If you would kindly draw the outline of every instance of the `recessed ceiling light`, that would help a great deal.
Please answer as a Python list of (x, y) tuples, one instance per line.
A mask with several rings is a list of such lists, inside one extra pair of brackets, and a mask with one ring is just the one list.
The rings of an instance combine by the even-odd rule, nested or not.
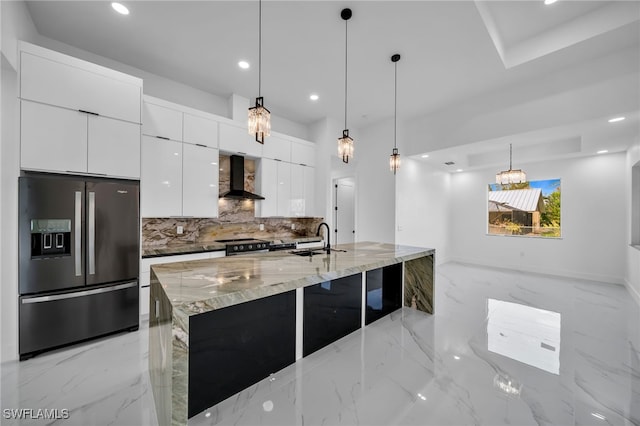
[(597, 151), (597, 154), (603, 154), (608, 153), (608, 150), (601, 150)]
[(546, 5), (550, 5), (556, 2), (558, 0), (544, 0), (544, 4)]
[(238, 62), (238, 66), (242, 69), (247, 69), (251, 66), (250, 65), (247, 61), (242, 60)]
[(311, 94), (309, 98), (313, 101), (317, 101), (319, 98), (320, 97), (316, 94)]
[(425, 154), (420, 157), (422, 158), (427, 158), (430, 156), (427, 154)]
[(129, 13), (129, 11), (127, 7), (120, 3), (116, 2), (112, 2), (111, 5), (114, 10), (119, 13), (123, 15), (128, 15)]
[(621, 116), (622, 117), (616, 117), (608, 120), (609, 123), (612, 123), (621, 121), (625, 120), (625, 117)]
[(464, 170), (462, 169), (457, 169), (456, 172), (461, 172)]

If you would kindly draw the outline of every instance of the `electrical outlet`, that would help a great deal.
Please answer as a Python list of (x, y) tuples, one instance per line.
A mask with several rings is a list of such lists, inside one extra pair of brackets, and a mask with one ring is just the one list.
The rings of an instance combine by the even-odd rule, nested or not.
[(178, 227), (177, 225), (177, 233), (178, 235), (183, 234), (184, 230), (183, 226), (179, 225)]
[(295, 230), (295, 225), (293, 222), (291, 225), (291, 230)]
[(260, 223), (262, 224), (259, 224), (259, 229), (260, 231), (264, 231), (264, 224)]

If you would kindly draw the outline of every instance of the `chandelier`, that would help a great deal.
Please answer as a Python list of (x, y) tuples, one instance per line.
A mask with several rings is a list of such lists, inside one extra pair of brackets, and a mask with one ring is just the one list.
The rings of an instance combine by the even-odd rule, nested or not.
[(526, 173), (519, 169), (512, 169), (512, 144), (510, 144), (510, 161), (509, 170), (503, 171), (496, 174), (496, 183), (498, 184), (505, 185), (517, 183), (522, 183), (526, 182)]

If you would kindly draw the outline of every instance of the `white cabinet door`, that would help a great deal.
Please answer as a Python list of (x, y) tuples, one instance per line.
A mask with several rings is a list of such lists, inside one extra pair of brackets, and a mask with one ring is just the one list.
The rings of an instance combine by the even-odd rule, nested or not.
[(183, 146), (183, 193), (182, 200), (183, 210), (182, 214), (185, 216), (202, 217), (218, 217), (218, 202), (219, 158), (217, 149), (207, 147), (203, 147), (185, 143)]
[(182, 117), (183, 113), (180, 111), (157, 105), (145, 101), (143, 104), (143, 112), (142, 133), (146, 135), (158, 137), (178, 141), (182, 141)]
[(309, 166), (315, 166), (315, 146), (311, 143), (307, 143), (292, 141), (291, 148), (291, 162), (297, 164), (301, 164)]
[(297, 164), (291, 164), (291, 192), (290, 196), (291, 200), (290, 212), (292, 216), (296, 217), (305, 216), (305, 168), (307, 167)]
[(233, 125), (226, 123), (219, 123), (219, 144), (220, 150), (234, 154), (245, 155), (257, 158), (262, 157), (262, 144), (256, 142), (254, 136), (248, 134), (247, 128)]
[(174, 141), (143, 136), (142, 145), (141, 190), (141, 213), (143, 217), (165, 217), (182, 215), (182, 143)]
[(72, 110), (21, 100), (21, 168), (65, 172), (87, 172), (87, 114)]
[(183, 141), (194, 144), (199, 144), (214, 148), (218, 148), (218, 122), (213, 120), (193, 115), (188, 113), (183, 113)]
[[(114, 118), (140, 123), (141, 86), (112, 78), (97, 72), (93, 72), (65, 63), (67, 56), (60, 54), (60, 60), (56, 61), (38, 56), (28, 52), (21, 52), (20, 75), (20, 94), (21, 98), (64, 107), (75, 110), (83, 110)], [(91, 64), (96, 70), (102, 70), (106, 73), (113, 71)]]
[(88, 172), (107, 175), (140, 179), (140, 125), (133, 123), (97, 116), (89, 116), (88, 117)]
[(271, 159), (263, 158), (258, 162), (256, 176), (257, 176), (256, 185), (256, 189), (257, 193), (263, 196), (265, 200), (256, 201), (256, 216), (261, 217), (277, 216), (278, 200), (278, 162)]
[(277, 189), (277, 216), (283, 216), (287, 217), (291, 215), (291, 164), (286, 162), (277, 161), (278, 191)]
[(304, 193), (305, 207), (304, 216), (317, 216), (315, 202), (315, 167), (304, 166)]
[(268, 158), (289, 162), (291, 161), (291, 142), (290, 140), (275, 136), (271, 136), (266, 139), (263, 148), (263, 152), (262, 156)]

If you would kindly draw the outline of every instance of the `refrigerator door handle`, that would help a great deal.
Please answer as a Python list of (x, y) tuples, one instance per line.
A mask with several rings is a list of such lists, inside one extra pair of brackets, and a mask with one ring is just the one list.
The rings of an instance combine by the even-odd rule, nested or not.
[(91, 191), (87, 193), (89, 198), (88, 201), (88, 257), (89, 255), (88, 261), (89, 275), (95, 275), (95, 191)]
[(75, 191), (75, 227), (74, 231), (75, 241), (75, 250), (74, 254), (75, 262), (75, 276), (82, 276), (82, 209), (82, 191)]
[(98, 294), (106, 293), (138, 286), (138, 281), (133, 281), (109, 287), (105, 287), (89, 290), (46, 296), (28, 297), (21, 300), (21, 304), (27, 304), (47, 302), (65, 299), (75, 298)]

